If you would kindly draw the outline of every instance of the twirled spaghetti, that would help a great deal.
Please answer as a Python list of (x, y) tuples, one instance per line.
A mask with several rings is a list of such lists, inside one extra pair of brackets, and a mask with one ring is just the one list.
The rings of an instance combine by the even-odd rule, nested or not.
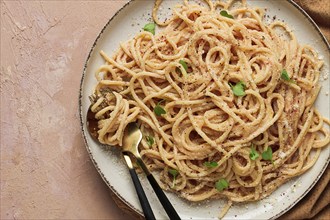
[[(122, 145), (123, 132), (127, 124), (137, 120), (144, 135), (139, 151), (151, 171), (160, 171), (160, 180), (164, 189), (170, 190), (191, 201), (199, 201), (211, 198), (227, 198), (229, 203), (220, 216), (224, 215), (232, 202), (254, 201), (264, 198), (289, 179), (303, 173), (314, 165), (322, 149), (329, 145), (330, 135), (324, 123), (329, 124), (329, 120), (323, 117), (313, 105), (320, 89), (318, 82), (323, 63), (313, 48), (305, 45), (299, 45), (293, 33), (285, 23), (277, 21), (267, 25), (263, 22), (264, 14), (262, 10), (249, 8), (244, 0), (241, 7), (232, 8), (232, 0), (226, 3), (206, 1), (208, 7), (189, 3), (185, 0), (182, 5), (176, 6), (173, 10), (173, 16), (163, 22), (158, 19), (157, 14), (161, 1), (156, 1), (153, 16), (155, 22), (165, 29), (154, 35), (148, 31), (143, 31), (127, 42), (121, 44), (119, 49), (111, 58), (101, 51), (106, 63), (97, 70), (96, 75), (98, 82), (92, 97), (92, 109), (99, 120), (99, 141), (109, 145)], [(235, 93), (236, 88), (240, 89), (240, 94)]]

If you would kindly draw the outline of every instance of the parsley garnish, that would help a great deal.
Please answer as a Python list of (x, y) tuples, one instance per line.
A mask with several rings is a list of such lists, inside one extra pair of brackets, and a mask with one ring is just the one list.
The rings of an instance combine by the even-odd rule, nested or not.
[(168, 172), (173, 176), (173, 180), (172, 187), (172, 189), (175, 185), (176, 178), (179, 173), (176, 169), (169, 169)]
[(246, 85), (245, 84), (243, 81), (240, 81), (235, 85), (230, 84), (231, 87), (234, 94), (234, 95), (239, 96), (244, 96), (246, 95), (245, 90)]
[(208, 162), (209, 161), (205, 162), (204, 161), (203, 165), (209, 168), (213, 168), (218, 166), (218, 163), (216, 161), (212, 161)]
[(295, 83), (295, 81), (291, 79), (290, 78), (286, 70), (287, 69), (283, 69), (281, 73), (281, 79), (285, 80), (286, 81), (293, 83)]
[(162, 101), (158, 102), (154, 109), (154, 112), (157, 116), (161, 116), (162, 114), (166, 114), (166, 112), (160, 105), (160, 103), (164, 101), (163, 99)]
[(229, 13), (225, 10), (223, 10), (220, 12), (220, 16), (221, 15), (228, 18), (234, 19), (234, 17), (232, 15), (228, 14)]
[(263, 152), (262, 153), (262, 159), (266, 160), (270, 160), (274, 166), (274, 163), (272, 159), (272, 148), (268, 146), (267, 150)]
[(256, 160), (259, 156), (259, 154), (256, 150), (254, 145), (252, 144), (251, 150), (249, 156), (251, 160)]
[(218, 191), (222, 191), (230, 186), (229, 185), (229, 184), (227, 180), (223, 178), (219, 180), (215, 183), (215, 186)]
[(148, 145), (151, 146), (154, 144), (154, 138), (151, 136), (146, 136), (146, 140)]
[(155, 27), (156, 27), (155, 23), (149, 23), (147, 24), (143, 27), (144, 32), (145, 31), (147, 31), (153, 34), (154, 36), (155, 34)]

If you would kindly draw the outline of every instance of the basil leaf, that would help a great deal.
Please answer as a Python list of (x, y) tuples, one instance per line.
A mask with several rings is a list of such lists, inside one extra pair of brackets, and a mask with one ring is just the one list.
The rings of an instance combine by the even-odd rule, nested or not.
[(256, 160), (259, 156), (259, 154), (256, 150), (253, 144), (249, 155), (249, 156), (251, 160)]
[(272, 151), (271, 147), (268, 147), (266, 151), (262, 152), (262, 158), (265, 160), (271, 160), (272, 158)]
[(289, 77), (287, 72), (284, 68), (281, 73), (281, 78), (284, 80), (289, 81), (290, 79), (290, 77)]
[(184, 67), (185, 71), (188, 71), (188, 67), (186, 62), (182, 60), (180, 60), (179, 63)]
[(286, 70), (287, 69), (283, 69), (281, 73), (281, 79), (285, 80), (286, 81), (293, 83), (295, 83), (295, 81), (291, 79), (290, 78)]
[(234, 19), (234, 17), (232, 15), (228, 14), (229, 13), (225, 10), (223, 10), (220, 12), (220, 16), (221, 15), (228, 18)]
[(148, 145), (151, 146), (154, 144), (154, 138), (151, 136), (146, 136), (146, 140)]
[(178, 175), (178, 171), (175, 169), (169, 169), (168, 172), (174, 177), (176, 177)]
[(179, 60), (179, 63), (182, 65), (183, 69), (184, 70), (180, 69), (182, 68), (176, 67), (176, 71), (178, 72), (182, 72), (181, 73), (183, 77), (187, 77), (187, 73), (188, 67), (187, 63), (183, 60)]
[(173, 189), (175, 187), (176, 177), (179, 173), (176, 169), (169, 169), (168, 172), (173, 176), (173, 180), (172, 187)]
[(145, 31), (147, 31), (153, 34), (154, 36), (155, 34), (155, 30), (156, 24), (154, 23), (149, 23), (147, 24), (143, 27), (144, 32)]
[(231, 87), (234, 94), (234, 95), (239, 96), (244, 96), (246, 95), (245, 90), (246, 85), (245, 84), (243, 81), (240, 81), (235, 85), (230, 84)]
[(203, 165), (209, 168), (213, 168), (218, 166), (218, 163), (216, 161), (213, 161), (209, 162), (204, 162)]
[(222, 191), (230, 186), (229, 185), (229, 184), (227, 180), (223, 178), (219, 180), (215, 183), (215, 187), (218, 191)]
[(268, 146), (267, 150), (263, 152), (262, 153), (262, 159), (271, 161), (274, 166), (275, 166), (272, 158), (273, 154), (272, 153), (272, 148)]
[(161, 101), (155, 106), (154, 111), (154, 112), (157, 116), (161, 116), (162, 114), (166, 114), (166, 112), (160, 105), (160, 103), (163, 101)]

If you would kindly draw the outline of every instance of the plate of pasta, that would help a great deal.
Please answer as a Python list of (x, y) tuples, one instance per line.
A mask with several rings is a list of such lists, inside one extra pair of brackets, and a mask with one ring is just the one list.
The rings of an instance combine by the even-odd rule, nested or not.
[[(329, 44), (313, 21), (301, 8), (291, 1), (261, 1), (163, 0), (131, 0), (110, 19), (96, 39), (86, 62), (81, 82), (80, 99), (80, 109), (81, 125), (86, 146), (97, 170), (113, 192), (135, 212), (143, 214), (125, 165), (120, 155), (123, 133), (127, 124), (134, 121), (138, 123), (143, 134), (139, 150), (146, 165), (155, 176), (182, 219), (275, 219), (293, 207), (315, 185), (330, 161), (329, 102)], [(167, 219), (166, 215), (145, 178), (139, 175), (157, 219)], [(92, 139), (86, 129), (86, 114), (90, 104), (98, 120), (99, 144)]]

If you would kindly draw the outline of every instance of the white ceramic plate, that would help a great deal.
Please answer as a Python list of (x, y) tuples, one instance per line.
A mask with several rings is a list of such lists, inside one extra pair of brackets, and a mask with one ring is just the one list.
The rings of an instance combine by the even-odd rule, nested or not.
[[(148, 0), (133, 0), (129, 2), (111, 18), (99, 35), (95, 42), (86, 62), (81, 83), (80, 100), (80, 111), (81, 123), (83, 134), (88, 151), (97, 169), (104, 180), (115, 194), (124, 202), (135, 211), (142, 215), (142, 211), (127, 169), (125, 164), (121, 157), (120, 153), (116, 150), (105, 151), (102, 147), (92, 140), (86, 129), (86, 113), (90, 104), (88, 97), (93, 91), (96, 81), (94, 78), (94, 73), (98, 67), (104, 63), (104, 61), (99, 54), (99, 50), (104, 50), (107, 54), (111, 54), (119, 47), (119, 43), (128, 40), (141, 30), (143, 26), (151, 20), (151, 13), (154, 1)], [(325, 65), (322, 71), (321, 78), (322, 87), (316, 105), (324, 116), (330, 117), (329, 84), (330, 86), (329, 76), (329, 46), (324, 37), (315, 24), (305, 12), (291, 1), (270, 0), (266, 1), (255, 0), (253, 1), (247, 1), (249, 5), (262, 7), (267, 9), (267, 17), (285, 21), (293, 30), (301, 44), (308, 44), (313, 46), (325, 60)], [(224, 219), (275, 219), (293, 207), (316, 183), (326, 168), (330, 158), (329, 147), (323, 150), (319, 159), (313, 168), (300, 177), (294, 179), (277, 189), (270, 197), (258, 202), (235, 205), (231, 208)], [(178, 212), (182, 219), (216, 219), (220, 211), (224, 204), (224, 201), (218, 200), (199, 203), (191, 203), (183, 200), (171, 193), (166, 193)], [(139, 175), (157, 219), (167, 219), (167, 217), (146, 179), (143, 175)], [(164, 10), (163, 17), (169, 12), (168, 8), (182, 1), (179, 0), (165, 0), (162, 7)]]

